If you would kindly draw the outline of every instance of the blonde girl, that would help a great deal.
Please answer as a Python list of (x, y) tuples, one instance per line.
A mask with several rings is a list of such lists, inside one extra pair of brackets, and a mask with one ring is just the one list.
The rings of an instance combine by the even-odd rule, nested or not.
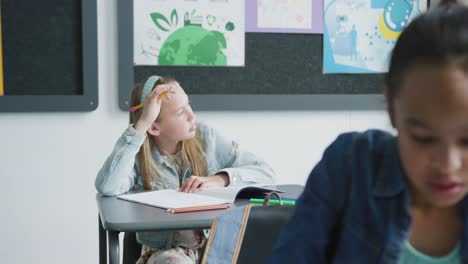
[[(138, 85), (133, 89), (131, 102), (134, 107), (144, 102), (144, 107), (130, 114), (130, 125), (118, 140), (112, 152), (97, 175), (95, 184), (98, 192), (104, 195), (117, 195), (132, 190), (145, 190), (178, 189), (184, 192), (193, 192), (199, 189), (214, 187), (246, 185), (254, 183), (273, 184), (274, 173), (270, 166), (249, 152), (241, 150), (236, 142), (224, 138), (212, 128), (198, 121), (190, 105), (188, 96), (176, 80), (157, 76), (150, 76), (144, 85)], [(205, 238), (202, 230), (185, 230), (187, 231), (143, 232), (137, 233), (137, 241), (143, 245), (142, 254), (137, 263), (141, 264), (184, 263), (197, 263)]]

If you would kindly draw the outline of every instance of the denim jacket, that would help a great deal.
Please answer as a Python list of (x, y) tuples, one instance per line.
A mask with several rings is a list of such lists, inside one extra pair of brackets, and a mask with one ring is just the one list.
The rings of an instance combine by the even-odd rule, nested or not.
[[(275, 175), (269, 165), (259, 159), (253, 154), (249, 152), (240, 150), (236, 142), (225, 139), (213, 129), (202, 123), (198, 123), (197, 126), (200, 132), (202, 140), (204, 144), (206, 158), (208, 165), (208, 175), (214, 175), (221, 172), (227, 173), (229, 177), (229, 186), (247, 185), (252, 183), (269, 184), (273, 184), (273, 180)], [(143, 186), (140, 171), (139, 164), (136, 155), (144, 141), (144, 135), (138, 132), (130, 125), (118, 140), (114, 147), (113, 151), (100, 170), (95, 181), (95, 186), (98, 192), (104, 195), (112, 196), (121, 194), (131, 190), (143, 190)], [(180, 183), (176, 168), (161, 155), (157, 148), (152, 148), (152, 154), (154, 159), (160, 170), (160, 174), (161, 180), (155, 182), (155, 189), (175, 189), (179, 188)], [(172, 231), (163, 231), (161, 232), (141, 232), (137, 233), (137, 238), (138, 242), (155, 248), (161, 248), (166, 246), (170, 241), (172, 235)], [(192, 172), (190, 168), (183, 168), (182, 177), (182, 182), (187, 178), (191, 176)]]
[[(296, 203), (296, 211), (281, 233), (269, 263), (360, 263), (398, 263), (400, 253), (408, 236), (412, 221), (409, 210), (410, 200), (407, 178), (401, 164), (397, 144), (397, 138), (381, 131), (371, 130), (363, 133), (349, 133), (340, 136), (325, 152), (322, 159), (311, 172), (303, 193)], [(466, 196), (460, 203), (463, 212), (462, 216), (464, 225), (460, 243), (461, 263), (468, 263), (468, 199)]]

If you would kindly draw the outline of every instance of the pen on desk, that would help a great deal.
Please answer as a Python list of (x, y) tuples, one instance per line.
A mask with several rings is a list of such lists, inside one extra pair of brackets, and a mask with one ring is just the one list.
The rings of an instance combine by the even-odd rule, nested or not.
[[(263, 203), (264, 201), (264, 199), (252, 198), (249, 201), (252, 203)], [(295, 201), (293, 200), (283, 200), (283, 205), (295, 205)], [(280, 201), (278, 200), (270, 200), (269, 203), (271, 205), (279, 205), (280, 203)]]
[(233, 205), (231, 204), (218, 204), (220, 205), (216, 205), (196, 206), (192, 207), (176, 208), (170, 208), (166, 210), (167, 212), (174, 213), (184, 213), (189, 212), (204, 211), (213, 210), (226, 209), (231, 207)]
[[(143, 107), (144, 107), (144, 103), (141, 103), (137, 105), (130, 108), (130, 112), (134, 112)], [(160, 94), (157, 99), (158, 101), (168, 92), (164, 92)]]

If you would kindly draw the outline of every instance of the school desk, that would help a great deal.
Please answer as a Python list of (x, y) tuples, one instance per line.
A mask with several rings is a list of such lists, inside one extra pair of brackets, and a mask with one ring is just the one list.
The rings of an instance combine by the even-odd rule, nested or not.
[[(231, 209), (208, 211), (174, 214), (169, 213), (162, 209), (122, 200), (115, 197), (107, 197), (97, 194), (96, 197), (99, 213), (99, 263), (103, 264), (107, 263), (107, 259), (106, 250), (108, 249), (109, 264), (119, 264), (119, 232), (159, 231), (166, 230), (199, 229), (209, 229), (213, 219), (225, 211)], [(299, 197), (302, 192), (304, 187), (300, 185), (278, 185), (270, 187), (286, 191), (280, 196), (294, 199)], [(235, 202), (234, 207), (242, 206), (248, 203), (248, 199), (240, 199)]]

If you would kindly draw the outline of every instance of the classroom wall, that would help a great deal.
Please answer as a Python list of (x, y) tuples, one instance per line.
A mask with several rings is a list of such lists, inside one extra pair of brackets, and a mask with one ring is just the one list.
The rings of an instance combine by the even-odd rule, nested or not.
[[(116, 22), (116, 0), (98, 1), (99, 63), (99, 106), (96, 111), (84, 113), (0, 113), (0, 173), (2, 190), (0, 194), (2, 238), (0, 242), (0, 257), (2, 263), (91, 263), (98, 263), (98, 244), (97, 211), (95, 201), (94, 178), (105, 158), (111, 152), (114, 142), (127, 125), (127, 114), (118, 109), (117, 93)], [(239, 142), (241, 146), (255, 152), (269, 162), (278, 173), (277, 183), (304, 183), (312, 166), (318, 161), (324, 149), (339, 133), (350, 130), (361, 130), (371, 127), (390, 129), (386, 114), (382, 111), (364, 112), (339, 111), (335, 112), (305, 111), (301, 112), (200, 112), (198, 117)]]

